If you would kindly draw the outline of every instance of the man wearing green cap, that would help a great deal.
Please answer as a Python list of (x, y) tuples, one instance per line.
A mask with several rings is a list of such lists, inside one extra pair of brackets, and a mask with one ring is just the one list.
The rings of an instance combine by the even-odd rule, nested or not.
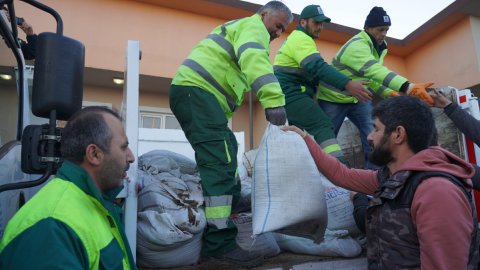
[(330, 22), (330, 18), (325, 16), (320, 6), (316, 5), (309, 5), (302, 10), (297, 28), (288, 37), (279, 50), (274, 61), (274, 71), (285, 95), (285, 107), (289, 124), (294, 125), (306, 130), (309, 134), (313, 135), (317, 143), (328, 153), (336, 157), (343, 162), (346, 162), (341, 149), (336, 139), (330, 119), (316, 103), (314, 99), (319, 81), (323, 81), (340, 89), (362, 101), (367, 101), (371, 99), (370, 92), (363, 87), (363, 82), (353, 80), (339, 72), (325, 62), (318, 51), (315, 41), (319, 36), (323, 28), (325, 22)]
[[(391, 24), (391, 19), (382, 7), (373, 7), (365, 21), (364, 30), (353, 37), (342, 46), (332, 61), (332, 66), (343, 74), (354, 80), (368, 81), (367, 88), (373, 93), (383, 98), (399, 95), (399, 92), (417, 96), (432, 106), (433, 102), (431, 98), (425, 90), (434, 83), (410, 84), (407, 79), (391, 71), (382, 64), (388, 51), (385, 38)], [(359, 130), (367, 168), (376, 168), (367, 162), (370, 149), (367, 137), (373, 128), (373, 122), (371, 118), (372, 104), (347, 93), (329, 82), (321, 81), (319, 86), (318, 97), (318, 103), (331, 120), (334, 128), (335, 135), (337, 135), (346, 116)]]

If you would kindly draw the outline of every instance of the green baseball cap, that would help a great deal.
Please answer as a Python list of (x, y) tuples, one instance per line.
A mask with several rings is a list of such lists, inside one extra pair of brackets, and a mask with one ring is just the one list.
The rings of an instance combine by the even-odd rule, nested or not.
[(319, 5), (307, 5), (302, 11), (300, 15), (300, 19), (305, 19), (312, 18), (317, 22), (329, 22), (332, 20), (331, 19), (325, 16), (323, 12), (323, 11)]

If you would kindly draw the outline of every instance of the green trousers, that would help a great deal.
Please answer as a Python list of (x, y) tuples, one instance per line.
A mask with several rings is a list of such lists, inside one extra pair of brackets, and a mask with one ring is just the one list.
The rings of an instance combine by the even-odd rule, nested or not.
[(306, 95), (296, 96), (292, 98), (287, 97), (285, 107), (289, 124), (294, 125), (305, 130), (314, 137), (315, 141), (320, 145), (325, 152), (336, 157), (338, 159), (345, 164), (347, 163), (340, 146), (336, 138), (330, 118), (329, 118), (312, 98), (305, 94)]
[(236, 204), (240, 196), (240, 182), (236, 176), (237, 170), (237, 153), (238, 145), (233, 133), (228, 127), (228, 121), (217, 100), (212, 94), (198, 87), (172, 85), (169, 92), (170, 107), (180, 124), (188, 140), (195, 152), (195, 158), (200, 174), (205, 202), (205, 212), (207, 220), (207, 224), (203, 239), (202, 256), (217, 256), (233, 250), (236, 246), (235, 238), (237, 234), (237, 228), (230, 218), (232, 206)]

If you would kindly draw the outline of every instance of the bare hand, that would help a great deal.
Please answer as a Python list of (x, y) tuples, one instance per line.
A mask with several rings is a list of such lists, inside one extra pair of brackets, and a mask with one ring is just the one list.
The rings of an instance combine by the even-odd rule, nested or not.
[(345, 88), (351, 95), (359, 100), (359, 101), (364, 102), (371, 101), (372, 99), (372, 93), (367, 89), (363, 86), (368, 84), (368, 82), (362, 81), (355, 81), (351, 80), (346, 84)]
[(431, 89), (433, 90), (429, 91), (429, 95), (432, 97), (433, 101), (433, 107), (442, 108), (444, 108), (453, 102), (447, 98), (445, 94), (435, 89)]
[(18, 27), (28, 36), (33, 35), (35, 34), (31, 25), (29, 25), (26, 21), (22, 21), (24, 22)]
[(353, 202), (354, 196), (359, 192), (354, 191), (350, 191), (350, 198)]
[(280, 127), (282, 129), (280, 130), (287, 131), (291, 131), (295, 132), (301, 136), (303, 139), (307, 134), (307, 133), (303, 131), (299, 128), (295, 126), (284, 126)]

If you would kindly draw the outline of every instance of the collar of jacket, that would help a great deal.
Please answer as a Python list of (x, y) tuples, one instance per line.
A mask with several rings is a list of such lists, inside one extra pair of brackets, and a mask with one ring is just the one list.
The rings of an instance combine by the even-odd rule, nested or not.
[(87, 172), (83, 168), (76, 164), (65, 159), (63, 163), (57, 172), (56, 176), (63, 180), (72, 182), (87, 194), (93, 197), (105, 205), (104, 200), (113, 201), (123, 188), (123, 186), (118, 187), (118, 188), (101, 193), (92, 180)]
[(379, 45), (373, 36), (364, 30), (363, 30), (370, 38), (375, 49), (380, 56), (382, 52), (382, 51), (388, 48), (388, 47), (385, 41), (381, 42), (383, 43)]
[(412, 173), (411, 171), (398, 171), (391, 176), (389, 170), (386, 166), (377, 172), (377, 179), (379, 183), (377, 190), (375, 193), (377, 197), (380, 197), (388, 199), (394, 199), (400, 192), (405, 184), (407, 179), (409, 178)]
[(312, 37), (307, 33), (305, 28), (301, 26), (301, 25), (299, 22), (296, 28), (296, 30), (298, 30), (304, 33), (313, 39), (313, 37)]

